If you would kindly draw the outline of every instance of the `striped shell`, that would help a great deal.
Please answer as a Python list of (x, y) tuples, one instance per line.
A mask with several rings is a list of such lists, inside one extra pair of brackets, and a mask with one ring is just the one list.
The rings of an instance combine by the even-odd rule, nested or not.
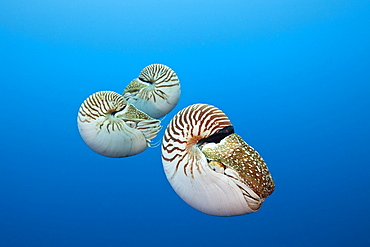
[(86, 144), (95, 152), (104, 156), (117, 158), (129, 156), (137, 154), (145, 150), (147, 146), (150, 146), (150, 140), (154, 138), (161, 128), (160, 121), (152, 118), (136, 108), (131, 104), (126, 102), (120, 94), (110, 91), (100, 91), (89, 96), (82, 104), (79, 109), (77, 120), (78, 128), (81, 135)]
[(123, 97), (137, 108), (154, 118), (158, 118), (162, 117), (171, 111), (175, 107), (179, 100), (180, 94), (180, 85), (179, 80), (175, 72), (167, 66), (160, 64), (153, 64), (144, 68), (141, 72), (138, 78), (134, 79), (123, 91)]
[(235, 134), (230, 121), (224, 113), (214, 106), (203, 104), (196, 104), (188, 107), (176, 114), (169, 124), (164, 135), (162, 145), (162, 160), (165, 173), (168, 180), (175, 191), (186, 203), (198, 210), (207, 214), (219, 216), (232, 216), (250, 213), (257, 211), (266, 197), (272, 193), (275, 187), (272, 177), (262, 157), (239, 136)]

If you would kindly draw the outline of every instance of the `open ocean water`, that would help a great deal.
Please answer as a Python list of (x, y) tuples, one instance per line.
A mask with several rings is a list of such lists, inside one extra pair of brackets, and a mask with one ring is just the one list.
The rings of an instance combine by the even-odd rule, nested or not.
[[(370, 1), (233, 1), (145, 1), (5, 0), (0, 2), (0, 95), (1, 99), (0, 224), (0, 247), (120, 246), (370, 246)], [(165, 128), (174, 115), (186, 106), (196, 103), (212, 104), (224, 111), (231, 120), (237, 133), (260, 153), (267, 163), (277, 188), (256, 213), (233, 217), (217, 217), (204, 214), (187, 205), (172, 189), (163, 172), (160, 146), (151, 148), (138, 155), (119, 159), (103, 157), (90, 150), (79, 135), (76, 122), (78, 109), (85, 98), (96, 91), (111, 90), (119, 93), (146, 66), (153, 63), (167, 64), (176, 72), (181, 82), (182, 92), (179, 103), (162, 121), (163, 128), (153, 142), (160, 142)]]

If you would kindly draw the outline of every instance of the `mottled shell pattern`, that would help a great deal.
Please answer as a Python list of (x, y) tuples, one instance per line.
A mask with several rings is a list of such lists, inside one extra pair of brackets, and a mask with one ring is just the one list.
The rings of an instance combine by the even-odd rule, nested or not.
[(234, 133), (233, 127), (227, 116), (219, 109), (213, 106), (205, 104), (196, 104), (185, 108), (175, 115), (169, 124), (165, 132), (162, 143), (162, 161), (166, 177), (177, 194), (189, 205), (200, 211), (211, 215), (222, 216), (232, 216), (250, 213), (257, 211), (266, 197), (274, 191), (275, 185), (270, 173), (262, 157), (238, 135)]
[(123, 97), (137, 108), (154, 118), (161, 118), (172, 110), (178, 103), (180, 95), (180, 83), (176, 74), (172, 69), (165, 65), (159, 64), (153, 64), (144, 68), (141, 72), (138, 78), (134, 79), (123, 91)]
[(152, 118), (143, 112), (137, 109), (131, 104), (125, 101), (121, 95), (112, 91), (100, 91), (89, 96), (82, 104), (79, 110), (77, 122), (79, 131), (86, 144), (95, 152), (104, 156), (117, 158), (129, 156), (137, 154), (145, 150), (150, 144), (150, 140), (154, 138), (161, 128), (160, 121)]

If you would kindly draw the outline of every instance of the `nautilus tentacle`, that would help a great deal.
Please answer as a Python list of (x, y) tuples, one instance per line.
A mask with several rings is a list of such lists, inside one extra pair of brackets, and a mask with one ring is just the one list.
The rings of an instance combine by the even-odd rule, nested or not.
[(141, 72), (138, 78), (134, 79), (123, 91), (123, 97), (130, 103), (134, 105), (138, 109), (146, 113), (154, 118), (158, 118), (162, 117), (171, 111), (177, 105), (180, 95), (180, 85), (179, 80), (175, 72), (167, 66), (160, 64), (153, 64), (144, 68)]
[(225, 216), (241, 215), (257, 211), (266, 197), (272, 193), (275, 187), (272, 177), (262, 157), (239, 136), (235, 133), (230, 121), (224, 113), (214, 106), (203, 104), (196, 104), (188, 107), (176, 114), (169, 124), (164, 135), (162, 145), (162, 161), (166, 176), (176, 193), (187, 203), (199, 211), (212, 215)]
[(154, 119), (136, 108), (131, 104), (126, 102), (120, 94), (110, 91), (101, 91), (91, 95), (84, 101), (80, 107), (77, 120), (79, 132), (87, 145), (94, 151), (104, 156), (111, 157), (124, 157), (137, 154), (145, 150), (147, 146), (150, 146), (150, 140), (155, 137), (161, 128), (159, 120)]

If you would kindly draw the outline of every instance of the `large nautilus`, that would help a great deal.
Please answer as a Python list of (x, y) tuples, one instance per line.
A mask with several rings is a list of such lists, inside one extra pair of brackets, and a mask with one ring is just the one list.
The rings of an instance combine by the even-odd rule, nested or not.
[(180, 85), (179, 80), (176, 74), (172, 69), (165, 65), (159, 64), (151, 64), (143, 69), (139, 75), (140, 76), (129, 83), (123, 92), (123, 97), (137, 108), (154, 118), (160, 118), (167, 114), (175, 107), (179, 100), (180, 94)]
[(104, 156), (117, 158), (129, 156), (137, 154), (145, 150), (150, 144), (151, 139), (155, 137), (161, 128), (160, 121), (153, 118), (141, 111), (131, 104), (125, 101), (122, 95), (111, 91), (101, 91), (91, 95), (84, 101), (80, 107), (77, 118), (78, 128), (81, 135), (86, 144), (95, 152)]
[(219, 216), (232, 216), (246, 214), (257, 211), (266, 197), (274, 191), (275, 186), (271, 175), (262, 157), (238, 135), (234, 133), (233, 127), (227, 116), (219, 109), (213, 106), (205, 104), (196, 104), (187, 107), (176, 114), (167, 127), (162, 142), (162, 160), (165, 173), (168, 180), (175, 191), (186, 203), (198, 210), (207, 214)]

